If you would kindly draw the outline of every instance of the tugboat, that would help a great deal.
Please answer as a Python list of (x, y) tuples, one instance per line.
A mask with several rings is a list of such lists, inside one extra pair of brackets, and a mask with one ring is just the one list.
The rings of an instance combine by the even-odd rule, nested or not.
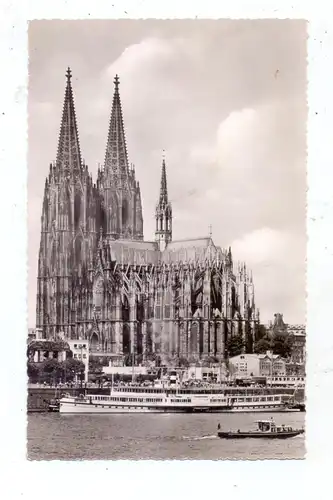
[(260, 420), (256, 422), (258, 427), (256, 430), (250, 431), (222, 431), (219, 423), (217, 436), (222, 439), (236, 439), (253, 438), (284, 439), (297, 436), (298, 435), (304, 433), (304, 429), (294, 429), (289, 426), (281, 425), (277, 426), (272, 418), (271, 420)]

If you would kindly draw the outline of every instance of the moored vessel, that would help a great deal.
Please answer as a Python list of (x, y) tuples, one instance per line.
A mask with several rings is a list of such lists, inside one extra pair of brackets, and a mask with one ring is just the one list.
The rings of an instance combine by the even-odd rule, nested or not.
[(275, 412), (300, 411), (290, 407), (290, 396), (283, 394), (269, 394), (265, 393), (253, 395), (248, 395), (242, 391), (230, 394), (222, 388), (212, 388), (208, 387), (204, 389), (192, 388), (159, 384), (153, 387), (133, 386), (112, 386), (109, 395), (93, 394), (82, 394), (78, 396), (64, 395), (60, 400), (59, 413), (196, 413), (201, 412), (212, 413), (235, 412)]

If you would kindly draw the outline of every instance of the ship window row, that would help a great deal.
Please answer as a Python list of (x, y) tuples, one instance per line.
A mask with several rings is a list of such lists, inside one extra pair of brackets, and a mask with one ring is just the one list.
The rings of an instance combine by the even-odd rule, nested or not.
[(185, 398), (187, 399), (172, 399), (170, 400), (172, 404), (173, 403), (191, 403), (191, 399)]
[(98, 396), (93, 399), (100, 401), (105, 401), (126, 402), (163, 402), (163, 398), (141, 398), (121, 397), (114, 397), (102, 396)]
[(279, 401), (281, 397), (277, 396), (268, 396), (266, 397), (254, 397), (236, 398), (232, 398), (230, 399), (234, 402), (262, 402)]
[(212, 399), (211, 398), (210, 403), (224, 403), (227, 401), (224, 399)]
[(154, 393), (154, 394), (163, 392), (164, 394), (165, 390), (166, 389), (158, 389), (160, 388), (154, 389), (150, 389), (144, 388), (144, 391), (142, 388), (138, 387), (139, 388), (132, 387), (126, 388), (128, 387), (115, 387), (114, 390), (116, 392), (123, 392), (140, 393), (144, 392), (147, 393)]
[[(252, 409), (256, 409), (259, 407), (255, 406), (243, 405), (239, 405), (238, 408), (241, 409), (245, 409), (247, 410)], [(274, 408), (280, 408), (280, 405), (262, 405), (261, 408), (265, 408), (269, 409)]]
[(192, 389), (181, 389), (177, 390), (176, 388), (149, 388), (145, 387), (144, 389), (141, 387), (118, 387), (113, 387), (114, 392), (120, 392), (143, 393), (141, 392), (157, 394), (158, 393), (163, 393), (167, 392), (171, 394), (199, 394), (197, 393), (204, 394), (219, 394), (224, 391), (220, 389), (212, 389), (208, 390), (198, 388)]
[(272, 377), (272, 381), (304, 381), (304, 377)]

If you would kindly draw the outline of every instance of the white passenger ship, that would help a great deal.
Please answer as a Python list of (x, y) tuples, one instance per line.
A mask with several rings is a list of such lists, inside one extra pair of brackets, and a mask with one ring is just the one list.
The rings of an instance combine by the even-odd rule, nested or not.
[(78, 413), (89, 414), (97, 413), (101, 414), (118, 413), (186, 413), (205, 412), (209, 413), (236, 412), (271, 412), (294, 411), (290, 405), (290, 394), (272, 394), (248, 395), (242, 391), (236, 394), (226, 394), (223, 389), (209, 389), (201, 390), (193, 388), (187, 388), (118, 386), (111, 388), (110, 395), (104, 395), (96, 394), (75, 396), (65, 395), (60, 399), (59, 413), (74, 414)]

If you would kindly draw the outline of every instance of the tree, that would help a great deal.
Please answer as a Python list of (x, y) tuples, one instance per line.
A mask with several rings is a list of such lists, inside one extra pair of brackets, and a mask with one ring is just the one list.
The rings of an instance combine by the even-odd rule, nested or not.
[(50, 358), (52, 359), (47, 359), (41, 363), (39, 365), (39, 377), (40, 381), (44, 381), (48, 383), (55, 383), (59, 380), (61, 376), (61, 371), (60, 364), (56, 359)]
[(254, 347), (253, 349), (254, 353), (260, 354), (264, 354), (267, 351), (271, 350), (272, 346), (272, 342), (268, 337), (264, 337), (254, 343)]
[(124, 365), (127, 366), (132, 366), (134, 363), (134, 355), (130, 353), (129, 353), (125, 356), (124, 361)]
[(236, 335), (228, 338), (226, 345), (227, 353), (228, 353), (228, 357), (232, 357), (238, 355), (242, 353), (245, 347), (244, 342), (242, 335)]
[(271, 351), (275, 354), (280, 356), (286, 358), (290, 357), (292, 351), (294, 339), (293, 335), (288, 335), (277, 333), (270, 338), (268, 335), (258, 340), (254, 345), (254, 352), (258, 354), (263, 354), (267, 351)]
[(264, 338), (268, 338), (269, 337), (269, 333), (265, 325), (260, 324), (257, 330), (256, 341), (258, 341)]
[(40, 373), (40, 368), (38, 364), (33, 362), (28, 362), (27, 365), (27, 372), (28, 378), (30, 382), (34, 383), (38, 382)]
[(142, 365), (143, 361), (143, 355), (141, 354), (139, 354), (135, 356), (135, 361), (137, 365)]
[(215, 356), (206, 356), (206, 357), (202, 359), (202, 362), (203, 366), (212, 366), (210, 365), (215, 364), (219, 363), (219, 359)]
[(102, 366), (102, 364), (99, 358), (94, 357), (90, 357), (89, 362), (89, 371), (96, 374), (96, 373), (100, 373), (103, 371)]
[(294, 340), (294, 339), (293, 335), (275, 334), (272, 339), (272, 347), (273, 353), (279, 355), (284, 358), (289, 358), (291, 354), (293, 346)]
[(180, 368), (187, 368), (189, 367), (189, 363), (188, 359), (184, 357), (180, 357), (178, 360), (178, 364)]
[(81, 374), (84, 372), (85, 368), (84, 364), (80, 361), (76, 359), (72, 358), (70, 358), (60, 363), (59, 364), (59, 374), (62, 381), (66, 380), (67, 381), (71, 381), (77, 376), (75, 375)]

